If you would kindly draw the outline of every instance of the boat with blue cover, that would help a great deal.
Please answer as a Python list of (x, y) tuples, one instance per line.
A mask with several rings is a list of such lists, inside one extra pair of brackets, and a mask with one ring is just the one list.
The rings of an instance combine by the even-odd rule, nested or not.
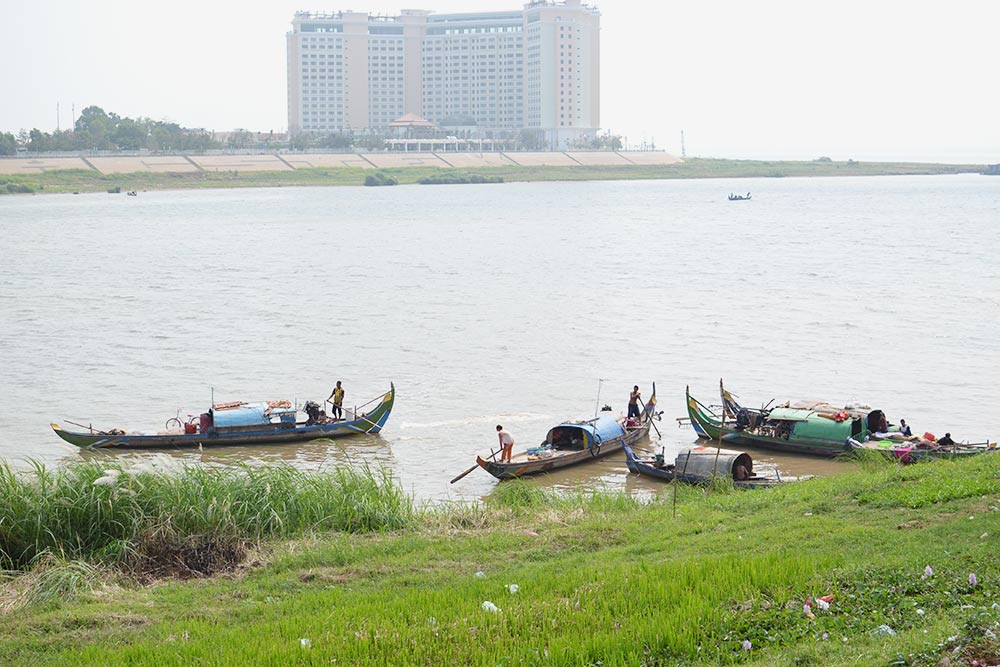
[(86, 431), (67, 431), (58, 424), (52, 422), (51, 427), (60, 438), (69, 443), (84, 448), (177, 448), (299, 442), (323, 438), (335, 438), (364, 434), (378, 433), (388, 420), (394, 403), (395, 393), (394, 385), (390, 384), (389, 391), (354, 409), (344, 409), (344, 418), (335, 420), (327, 416), (317, 403), (308, 400), (300, 411), (287, 400), (252, 403), (238, 402), (215, 404), (206, 412), (184, 423), (176, 419), (168, 420), (168, 429), (154, 434), (130, 432), (121, 429), (99, 430), (88, 426)]
[(641, 414), (639, 420), (602, 414), (590, 420), (564, 422), (550, 429), (542, 443), (538, 446), (513, 454), (510, 462), (495, 461), (496, 452), (488, 459), (477, 455), (477, 464), (498, 479), (502, 480), (547, 472), (557, 469), (583, 463), (621, 451), (623, 446), (633, 444), (648, 436), (655, 407), (655, 387), (654, 392)]

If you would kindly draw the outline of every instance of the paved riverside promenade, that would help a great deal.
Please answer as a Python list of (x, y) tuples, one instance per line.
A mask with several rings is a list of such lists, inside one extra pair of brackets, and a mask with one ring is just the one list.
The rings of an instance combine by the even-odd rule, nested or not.
[(395, 152), (318, 154), (308, 153), (268, 153), (254, 154), (99, 156), (63, 157), (29, 156), (0, 158), (0, 174), (23, 174), (70, 169), (94, 170), (103, 174), (121, 174), (146, 172), (167, 173), (181, 173), (199, 171), (287, 171), (310, 168), (356, 167), (367, 169), (414, 167), (465, 168), (512, 166), (586, 166), (665, 165), (680, 162), (675, 156), (659, 151), (637, 152), (597, 151), (585, 152)]

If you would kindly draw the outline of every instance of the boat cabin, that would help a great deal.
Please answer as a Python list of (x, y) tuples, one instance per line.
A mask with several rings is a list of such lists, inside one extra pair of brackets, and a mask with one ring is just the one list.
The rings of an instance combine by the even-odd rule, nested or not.
[(546, 436), (545, 444), (556, 450), (579, 450), (590, 449), (606, 441), (625, 436), (625, 429), (616, 418), (605, 415), (588, 421), (571, 423), (564, 423), (550, 429)]
[(867, 436), (867, 426), (863, 417), (843, 414), (843, 418), (839, 419), (825, 413), (793, 408), (775, 408), (768, 413), (765, 421), (758, 429), (759, 434), (775, 438), (837, 442), (843, 442), (850, 438), (863, 441)]

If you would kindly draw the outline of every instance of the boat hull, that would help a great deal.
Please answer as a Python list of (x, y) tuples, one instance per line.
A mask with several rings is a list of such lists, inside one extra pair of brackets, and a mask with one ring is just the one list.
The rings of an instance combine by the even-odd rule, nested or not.
[(619, 437), (604, 441), (592, 447), (577, 451), (561, 451), (550, 457), (527, 460), (525, 451), (515, 455), (510, 463), (502, 463), (477, 456), (477, 464), (498, 479), (504, 480), (549, 472), (553, 470), (584, 463), (621, 451), (624, 445), (631, 445), (649, 436), (650, 423), (647, 421), (640, 426)]
[(308, 441), (323, 438), (337, 438), (368, 433), (378, 433), (384, 426), (390, 415), (394, 402), (395, 390), (393, 385), (389, 392), (384, 395), (381, 402), (370, 412), (352, 419), (324, 424), (280, 424), (228, 431), (188, 434), (179, 433), (150, 435), (73, 432), (64, 430), (57, 423), (50, 424), (56, 434), (65, 441), (78, 447), (92, 449), (143, 449), (216, 447), (261, 444), (277, 444)]

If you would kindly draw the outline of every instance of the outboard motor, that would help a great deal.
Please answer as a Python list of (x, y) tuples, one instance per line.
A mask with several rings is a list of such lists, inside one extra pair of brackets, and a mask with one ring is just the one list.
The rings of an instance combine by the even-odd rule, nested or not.
[(324, 424), (328, 421), (325, 411), (315, 402), (310, 400), (306, 402), (303, 409), (308, 416), (306, 425)]

